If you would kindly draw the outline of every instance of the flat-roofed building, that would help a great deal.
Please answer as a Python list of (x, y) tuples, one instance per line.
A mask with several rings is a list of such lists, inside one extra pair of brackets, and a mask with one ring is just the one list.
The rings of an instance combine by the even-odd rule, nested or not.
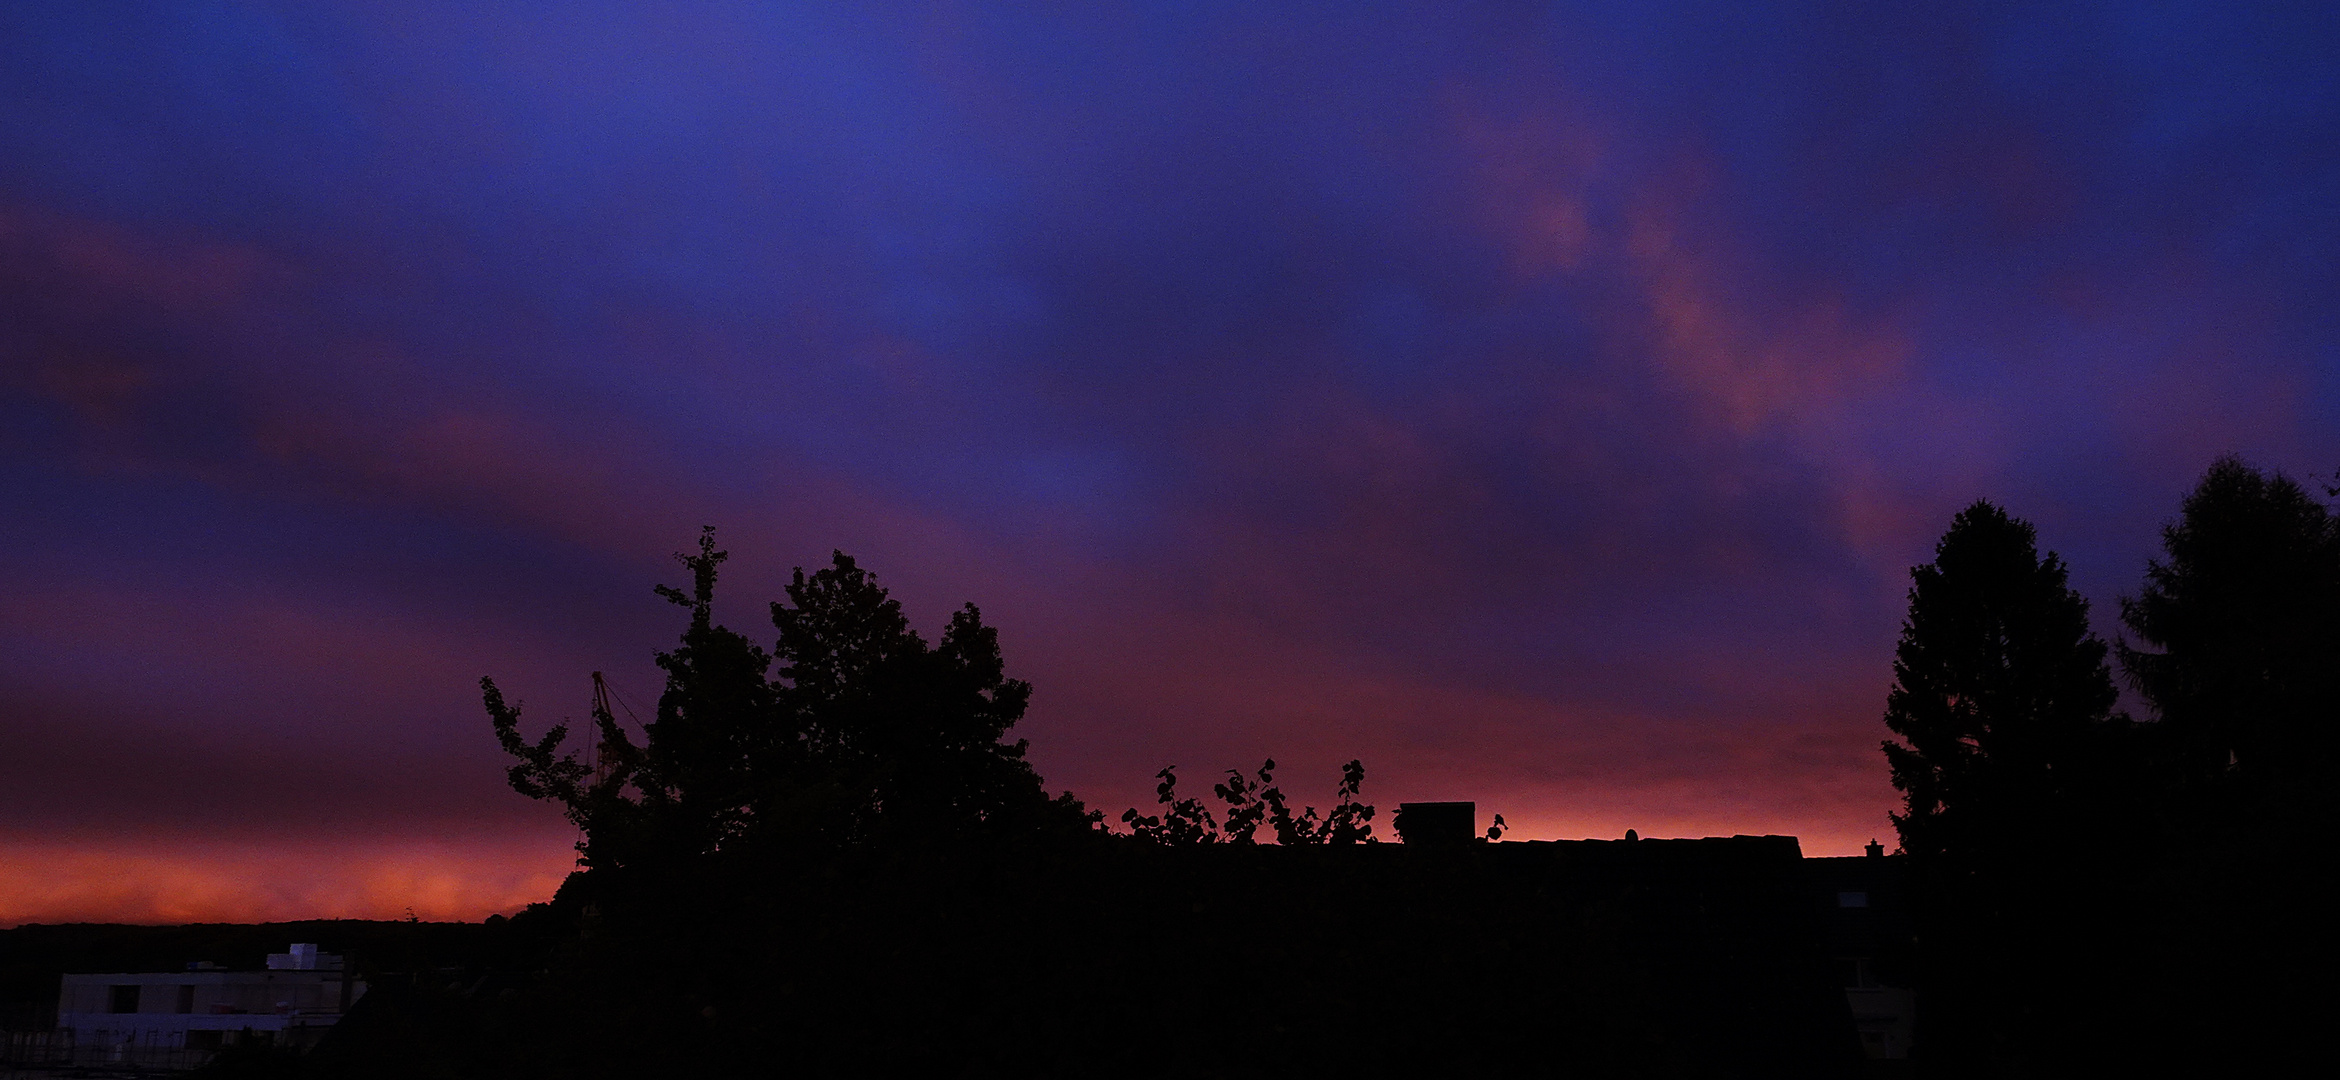
[(298, 943), (287, 952), (269, 955), (266, 970), (227, 970), (208, 964), (191, 964), (185, 971), (161, 973), (70, 973), (62, 976), (57, 1017), (58, 1037), (80, 1052), (115, 1056), (157, 1051), (212, 1050), (250, 1040), (295, 1046), (310, 1045), (365, 993), (365, 983), (347, 969), (342, 956), (320, 952), (314, 943)]

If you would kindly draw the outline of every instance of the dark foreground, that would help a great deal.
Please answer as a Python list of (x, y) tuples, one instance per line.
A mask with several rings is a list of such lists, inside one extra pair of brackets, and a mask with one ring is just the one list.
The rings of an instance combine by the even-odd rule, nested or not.
[[(2146, 863), (2110, 848), (2070, 850), (2062, 875), (2038, 874), (2022, 908), (1952, 908), (1899, 858), (1801, 860), (1792, 838), (1367, 846), (1150, 846), (1131, 842), (848, 855), (817, 862), (695, 860), (671, 872), (575, 876), (553, 902), (482, 924), (328, 922), (238, 926), (30, 926), (0, 932), (0, 1029), (47, 1031), (62, 971), (174, 971), (199, 958), (246, 969), (293, 940), (348, 954), (372, 988), (310, 1053), (227, 1051), (207, 1071), (216, 1077), (1255, 1076), (2014, 1077), (2188, 1073), (2283, 1076), (2322, 1058), (2320, 988), (2332, 953), (2324, 833), (2299, 827), (2213, 834)], [(1845, 989), (1849, 956), (1868, 958), (1857, 979), (1917, 990), (1911, 1060), (1864, 1060)], [(1846, 889), (1865, 889), (1865, 912), (1839, 909)]]
[[(766, 1075), (1227, 1076), (1361, 1075), (1860, 1076), (1862, 1062), (1826, 938), (1826, 912), (1789, 837), (1708, 840), (1481, 844), (1443, 850), (1401, 846), (1152, 848), (1131, 845), (854, 859), (791, 875), (703, 865), (690, 873), (574, 881), (557, 903), (486, 926), (317, 925), (315, 938), (358, 953), (375, 986), (310, 1055), (222, 1059), (215, 1074), (338, 1077), (605, 1077)], [(228, 939), (246, 928), (82, 928), (82, 935), (113, 935), (114, 967), (183, 962), (170, 948)], [(28, 940), (62, 941), (74, 927), (9, 931), (12, 955)], [(254, 948), (281, 948), (287, 927), (251, 928)]]

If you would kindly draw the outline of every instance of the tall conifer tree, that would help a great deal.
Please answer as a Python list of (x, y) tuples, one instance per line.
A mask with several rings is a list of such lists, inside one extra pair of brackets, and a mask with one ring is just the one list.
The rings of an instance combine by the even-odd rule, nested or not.
[(1980, 500), (1957, 515), (1937, 546), (1934, 563), (1913, 568), (1909, 612), (1899, 641), (1885, 723), (1902, 741), (1883, 744), (1895, 787), (1906, 795), (1904, 812), (1893, 815), (1905, 851), (1920, 859), (1947, 860), (1970, 868), (2028, 846), (2024, 839), (2054, 834), (2078, 807), (2116, 693), (2106, 662), (2108, 647), (2089, 630), (2087, 601), (2068, 587), (2066, 567), (2055, 553), (2038, 554), (2033, 527)]

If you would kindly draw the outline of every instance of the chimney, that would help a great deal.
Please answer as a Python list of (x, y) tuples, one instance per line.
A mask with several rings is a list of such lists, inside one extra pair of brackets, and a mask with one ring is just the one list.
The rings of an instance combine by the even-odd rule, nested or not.
[(1400, 840), (1409, 845), (1436, 847), (1466, 847), (1476, 836), (1475, 803), (1469, 801), (1400, 803), (1394, 822)]
[(1883, 858), (1884, 850), (1881, 844), (1873, 838), (1865, 847), (1865, 852), (1869, 858)]

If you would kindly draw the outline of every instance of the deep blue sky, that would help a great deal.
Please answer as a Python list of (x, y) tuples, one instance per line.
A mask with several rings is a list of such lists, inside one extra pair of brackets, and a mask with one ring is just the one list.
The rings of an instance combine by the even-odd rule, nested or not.
[(591, 669), (645, 705), (658, 690), (649, 655), (679, 628), (650, 590), (704, 523), (731, 549), (724, 617), (754, 631), (788, 571), (842, 547), (879, 572), (931, 634), (960, 601), (978, 602), (1039, 694), (1023, 733), (1048, 781), (1117, 814), (1173, 762), (1194, 782), (1272, 754), (1321, 802), (1342, 760), (1364, 758), (1369, 799), (1474, 798), (1531, 836), (1791, 832), (1828, 854), (1889, 832), (1879, 719), (1907, 577), (1958, 507), (1984, 496), (2033, 521), (2093, 601), (2103, 634), (2193, 478), (2225, 451), (2306, 479), (2340, 465), (2340, 9), (2318, 4), (1845, 4), (999, 5), (69, 4), (0, 8), (0, 919), (487, 911), (541, 894), (566, 861), (558, 817), (505, 791), (474, 683), (492, 673), (545, 720), (582, 713)]

